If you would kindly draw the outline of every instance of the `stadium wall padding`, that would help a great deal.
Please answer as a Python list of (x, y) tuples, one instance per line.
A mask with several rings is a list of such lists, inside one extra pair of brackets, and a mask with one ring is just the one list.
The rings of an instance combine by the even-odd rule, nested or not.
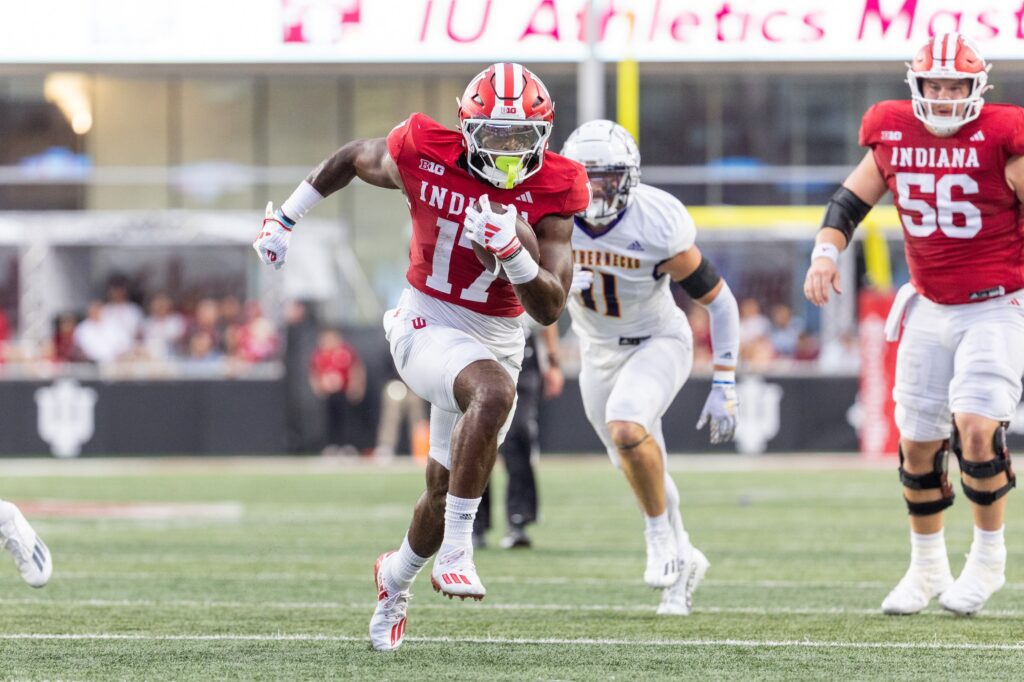
[[(286, 454), (288, 414), (302, 414), (314, 424), (323, 422), (315, 404), (288, 411), (285, 380), (86, 381), (80, 383), (63, 380), (65, 390), (40, 419), (48, 389), (54, 389), (55, 382), (27, 381), (0, 381), (0, 456), (54, 455), (53, 432), (71, 433), (71, 446), (64, 442), (64, 454), (77, 449), (78, 455), (241, 454)], [(709, 379), (696, 378), (688, 382), (666, 414), (662, 426), (668, 450), (674, 453), (711, 452), (799, 452), (807, 454), (857, 451), (857, 377), (823, 377), (747, 376), (739, 382), (741, 419), (736, 444), (709, 446), (707, 432), (694, 429), (709, 388)], [(576, 380), (567, 380), (562, 396), (542, 403), (539, 420), (542, 453), (602, 453), (604, 448), (586, 420)], [(369, 450), (376, 430), (376, 407), (369, 401), (358, 409), (357, 420), (362, 426), (356, 445)], [(1024, 449), (1024, 406), (1020, 408), (1010, 435), (1011, 452)], [(379, 397), (379, 387), (368, 391), (368, 396)]]

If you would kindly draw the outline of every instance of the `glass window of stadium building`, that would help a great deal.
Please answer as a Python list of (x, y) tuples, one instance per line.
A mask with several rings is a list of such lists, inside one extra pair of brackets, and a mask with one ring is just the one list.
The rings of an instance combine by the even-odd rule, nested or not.
[[(63, 308), (85, 308), (111, 271), (150, 274), (144, 285), (155, 290), (192, 278), (239, 296), (307, 298), (320, 301), (328, 319), (371, 326), (402, 289), (410, 228), (404, 201), (359, 182), (312, 211), (309, 230), (326, 249), (295, 249), (298, 262), (317, 265), (285, 274), (285, 288), (270, 292), (248, 247), (259, 211), (269, 198), (279, 203), (320, 160), (349, 139), (384, 135), (411, 111), (421, 111), (454, 128), (457, 97), (486, 60), (443, 63), (311, 63), (188, 65), (0, 64), (0, 223), (9, 227), (0, 243), (0, 306), (17, 327), (38, 329)], [(850, 302), (830, 323), (803, 300), (800, 285), (821, 207), (863, 153), (856, 140), (860, 116), (874, 101), (908, 97), (903, 61), (651, 61), (640, 62), (638, 138), (643, 163), (642, 180), (673, 193), (694, 211), (702, 247), (722, 270), (739, 297), (788, 306), (815, 331), (830, 325), (830, 335), (852, 330), (855, 313)], [(550, 148), (556, 150), (579, 121), (583, 64), (562, 60), (527, 63), (546, 83), (557, 105)], [(23, 246), (13, 235), (14, 224), (39, 226), (62, 282), (48, 285), (47, 304), (26, 304), (28, 272)], [(1024, 64), (1003, 59), (993, 77), (998, 86), (987, 99), (1010, 97), (1024, 87)], [(615, 119), (619, 98), (616, 64), (603, 65), (603, 115)], [(898, 228), (886, 231), (897, 281), (905, 278)], [(768, 211), (725, 213), (722, 207), (771, 207)], [(858, 249), (847, 257), (855, 267)]]

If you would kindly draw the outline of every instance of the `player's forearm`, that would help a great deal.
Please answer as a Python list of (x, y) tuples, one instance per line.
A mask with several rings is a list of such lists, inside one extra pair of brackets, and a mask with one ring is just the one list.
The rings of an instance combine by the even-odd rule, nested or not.
[(567, 296), (566, 291), (560, 278), (544, 269), (540, 269), (536, 277), (530, 281), (522, 284), (515, 285), (515, 291), (523, 307), (530, 316), (539, 323), (546, 326), (553, 324), (557, 321), (565, 305)]
[(708, 312), (714, 367), (714, 371), (734, 371), (736, 366), (739, 353), (739, 318), (737, 301), (723, 278), (720, 285), (713, 299), (701, 302)]

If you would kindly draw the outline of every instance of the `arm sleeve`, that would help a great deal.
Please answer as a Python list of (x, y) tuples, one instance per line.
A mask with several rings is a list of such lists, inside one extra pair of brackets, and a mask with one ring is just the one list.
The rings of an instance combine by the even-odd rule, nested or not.
[(714, 364), (735, 367), (738, 361), (739, 345), (739, 323), (738, 304), (727, 283), (723, 279), (723, 285), (714, 299), (705, 306), (709, 314), (710, 322), (710, 331)]

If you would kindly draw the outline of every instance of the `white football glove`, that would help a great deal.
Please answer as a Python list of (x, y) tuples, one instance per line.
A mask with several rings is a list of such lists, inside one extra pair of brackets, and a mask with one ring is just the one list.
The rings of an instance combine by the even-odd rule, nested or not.
[(578, 265), (574, 265), (572, 279), (569, 290), (570, 294), (582, 291), (592, 287), (594, 278), (594, 272), (588, 269), (584, 269)]
[(263, 264), (274, 265), (275, 269), (280, 269), (285, 263), (292, 229), (288, 226), (275, 214), (272, 202), (268, 202), (260, 233), (254, 241), (253, 246)]
[(480, 210), (471, 205), (466, 208), (464, 224), (464, 233), (466, 238), (483, 246), (500, 260), (506, 260), (522, 248), (516, 232), (517, 210), (514, 204), (508, 204), (506, 213), (498, 215), (492, 212), (487, 194), (479, 198)]
[(733, 440), (737, 424), (737, 411), (738, 401), (736, 392), (735, 381), (714, 380), (711, 389), (695, 429), (701, 430), (706, 423), (710, 423), (710, 442), (714, 444), (725, 443)]

